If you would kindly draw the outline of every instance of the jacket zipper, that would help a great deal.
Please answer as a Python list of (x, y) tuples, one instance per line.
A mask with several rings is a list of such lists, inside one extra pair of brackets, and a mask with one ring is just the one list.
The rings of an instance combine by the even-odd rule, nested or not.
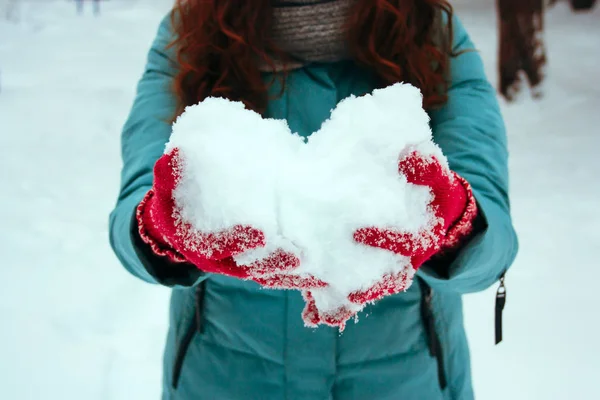
[(495, 345), (499, 344), (503, 339), (503, 329), (502, 320), (503, 312), (506, 302), (505, 272), (503, 272), (499, 279), (500, 284), (497, 290), (495, 304)]
[(197, 285), (195, 289), (195, 308), (194, 317), (187, 328), (177, 348), (173, 369), (172, 378), (172, 385), (174, 389), (177, 389), (185, 357), (192, 341), (196, 333), (202, 333), (203, 329), (202, 318), (204, 302), (205, 281), (203, 281)]
[(447, 382), (444, 364), (444, 355), (441, 341), (436, 329), (432, 303), (434, 292), (432, 288), (422, 279), (418, 278), (422, 293), (421, 312), (427, 338), (428, 346), (432, 357), (436, 358), (438, 370), (438, 379), (440, 387), (443, 391), (447, 386)]

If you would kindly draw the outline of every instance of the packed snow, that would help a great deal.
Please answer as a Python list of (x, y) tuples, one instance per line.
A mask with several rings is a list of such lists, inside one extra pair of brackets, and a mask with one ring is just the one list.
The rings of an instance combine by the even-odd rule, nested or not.
[(441, 150), (433, 143), (428, 115), (422, 107), (422, 97), (419, 89), (407, 84), (397, 84), (360, 97), (351, 97), (339, 103), (321, 129), (305, 140), (291, 131), (284, 120), (264, 119), (253, 111), (245, 109), (242, 103), (216, 98), (210, 98), (186, 109), (173, 125), (173, 133), (166, 148), (167, 153), (177, 149), (180, 175), (174, 197), (177, 210), (183, 222), (200, 232), (220, 232), (239, 225), (260, 229), (265, 235), (267, 246), (235, 257), (239, 265), (249, 265), (276, 250), (283, 249), (297, 255), (302, 264), (289, 275), (311, 276), (327, 283), (328, 287), (312, 291), (316, 306), (323, 313), (331, 314), (343, 307), (357, 312), (363, 307), (346, 300), (352, 292), (368, 289), (387, 275), (413, 275), (410, 259), (385, 250), (356, 243), (352, 234), (360, 228), (377, 227), (414, 234), (433, 229), (437, 219), (428, 206), (432, 198), (428, 188), (410, 184), (398, 171), (398, 159), (416, 150), (423, 155), (435, 155), (441, 162), (446, 162)]
[[(108, 246), (107, 217), (116, 200), (120, 167), (119, 133), (131, 105), (149, 46), (170, 0), (147, 2), (128, 0), (102, 2), (102, 15), (94, 19), (90, 8), (79, 18), (72, 2), (48, 0), (21, 4), (18, 23), (0, 20), (0, 156), (0, 209), (2, 266), (0, 270), (0, 383), (3, 399), (119, 400), (159, 398), (161, 382), (161, 358), (167, 326), (168, 290), (135, 280), (119, 264)], [(471, 347), (475, 391), (478, 399), (553, 400), (599, 398), (597, 378), (600, 374), (596, 289), (600, 280), (597, 251), (600, 240), (598, 202), (600, 194), (598, 149), (600, 145), (600, 87), (594, 83), (600, 61), (600, 7), (590, 14), (573, 14), (562, 2), (549, 12), (546, 24), (549, 63), (545, 97), (535, 102), (526, 94), (515, 104), (502, 104), (509, 134), (512, 207), (521, 247), (518, 259), (507, 276), (504, 343), (493, 346), (494, 289), (465, 297), (465, 319)], [(493, 0), (472, 1), (470, 6), (458, 1), (458, 12), (481, 52), (490, 78), (495, 82), (496, 38)]]

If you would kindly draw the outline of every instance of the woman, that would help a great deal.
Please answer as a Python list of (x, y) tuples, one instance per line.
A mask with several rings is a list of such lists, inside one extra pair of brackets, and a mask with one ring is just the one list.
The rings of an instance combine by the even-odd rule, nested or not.
[[(123, 167), (120, 197), (109, 221), (112, 248), (128, 271), (145, 281), (173, 287), (168, 338), (164, 360), (163, 399), (473, 399), (468, 348), (463, 325), (461, 295), (485, 289), (504, 275), (516, 255), (517, 242), (509, 211), (506, 135), (494, 91), (484, 75), (482, 62), (469, 37), (446, 1), (362, 0), (186, 0), (177, 2), (173, 15), (163, 21), (149, 53), (146, 69), (139, 83), (135, 101), (122, 135)], [(410, 82), (421, 90), (436, 142), (445, 154), (457, 179), (450, 182), (438, 168), (415, 168), (414, 183), (431, 185), (435, 209), (442, 213), (440, 236), (447, 238), (457, 224), (463, 227), (452, 250), (441, 253), (438, 245), (418, 253), (399, 236), (382, 245), (390, 250), (408, 247), (415, 268), (427, 261), (417, 272), (417, 282), (405, 292), (386, 297), (365, 308), (358, 324), (350, 323), (341, 336), (337, 329), (322, 325), (315, 329), (306, 328), (299, 316), (306, 305), (298, 290), (266, 290), (251, 279), (269, 286), (249, 270), (235, 278), (232, 254), (261, 245), (260, 232), (252, 231), (252, 241), (223, 240), (218, 252), (183, 249), (173, 232), (172, 205), (173, 165), (162, 154), (171, 132), (170, 122), (184, 107), (214, 95), (240, 101), (267, 117), (285, 119), (293, 130), (306, 137), (317, 130), (338, 102), (352, 94), (358, 96), (399, 81)], [(309, 307), (304, 320), (336, 324)], [(197, 242), (201, 247), (224, 238), (201, 235)], [(356, 235), (358, 241), (372, 245), (373, 235)], [(289, 257), (290, 266), (299, 260)]]
[(547, 62), (543, 36), (545, 3), (541, 0), (518, 1), (512, 0), (498, 0), (497, 5), (499, 17), (499, 85), (500, 93), (509, 101), (514, 101), (522, 86), (521, 73), (525, 75), (534, 96), (541, 96), (540, 86), (544, 78), (543, 70)]

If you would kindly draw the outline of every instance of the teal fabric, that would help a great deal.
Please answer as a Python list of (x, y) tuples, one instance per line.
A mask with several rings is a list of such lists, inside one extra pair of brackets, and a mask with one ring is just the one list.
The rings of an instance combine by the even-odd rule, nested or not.
[[(463, 325), (461, 295), (487, 288), (510, 266), (517, 252), (517, 240), (511, 221), (509, 205), (506, 136), (494, 90), (485, 77), (482, 62), (477, 52), (471, 50), (453, 58), (449, 103), (430, 115), (435, 140), (449, 159), (450, 166), (472, 184), (484, 225), (480, 233), (467, 243), (446, 269), (448, 274), (438, 275), (439, 269), (425, 265), (418, 274), (434, 288), (433, 307), (443, 348), (448, 387), (442, 392), (438, 382), (436, 360), (429, 353), (420, 311), (421, 289), (416, 283), (407, 292), (386, 298), (360, 312), (358, 324), (350, 323), (342, 335), (330, 327), (305, 328), (300, 317), (304, 302), (298, 292), (265, 290), (253, 283), (216, 275), (204, 275), (206, 291), (202, 313), (203, 329), (194, 335), (186, 354), (177, 388), (173, 388), (172, 375), (176, 352), (193, 320), (195, 311), (194, 289), (179, 286), (172, 289), (170, 324), (164, 358), (164, 400), (243, 399), (277, 400), (286, 399), (401, 400), (472, 399), (469, 352)], [(110, 240), (116, 255), (129, 272), (147, 282), (155, 282), (136, 256), (129, 234), (132, 213), (146, 191), (151, 188), (153, 164), (162, 154), (170, 133), (169, 118), (174, 114), (175, 102), (170, 88), (176, 69), (171, 51), (165, 48), (172, 38), (169, 20), (165, 19), (151, 48), (146, 68), (138, 86), (136, 99), (122, 134), (123, 167), (121, 189), (116, 207), (110, 217)], [(352, 94), (359, 95), (373, 90), (373, 79), (350, 62), (311, 66), (290, 73), (283, 96), (270, 102), (266, 116), (286, 119), (293, 131), (305, 136), (315, 132), (340, 100)], [(455, 50), (475, 48), (459, 20), (454, 19)]]

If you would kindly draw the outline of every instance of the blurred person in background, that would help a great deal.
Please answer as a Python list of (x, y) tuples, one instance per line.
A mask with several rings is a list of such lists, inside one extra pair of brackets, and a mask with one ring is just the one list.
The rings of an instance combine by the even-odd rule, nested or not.
[[(482, 290), (501, 279), (517, 253), (517, 240), (510, 216), (506, 135), (495, 92), (487, 79), (476, 47), (447, 1), (354, 0), (179, 0), (157, 30), (131, 112), (121, 134), (123, 165), (119, 198), (110, 218), (110, 242), (116, 254), (128, 272), (145, 281), (172, 287), (170, 324), (164, 357), (163, 400), (188, 399), (291, 399), (396, 400), (473, 399), (469, 352), (463, 323), (461, 295)], [(310, 290), (316, 283), (310, 279), (284, 280), (277, 274), (298, 267), (299, 255), (278, 251), (244, 268), (235, 264), (234, 255), (265, 246), (264, 236), (254, 227), (236, 227), (226, 232), (197, 232), (178, 222), (173, 197), (179, 169), (176, 151), (163, 154), (171, 133), (171, 123), (185, 108), (212, 96), (238, 101), (266, 117), (286, 120), (292, 131), (306, 137), (318, 130), (339, 101), (352, 95), (362, 95), (398, 82), (409, 82), (421, 90), (435, 140), (449, 160), (449, 169), (434, 158), (414, 152), (399, 157), (399, 171), (413, 184), (428, 186), (438, 221), (432, 245), (417, 245), (419, 238), (374, 227), (354, 236), (358, 244), (378, 247), (408, 257), (417, 271), (416, 282), (405, 291), (381, 298), (397, 291), (392, 279), (358, 296), (364, 303), (376, 300), (357, 324), (349, 324), (341, 335), (338, 328), (348, 316), (341, 314), (320, 314), (310, 299)], [(188, 246), (182, 237), (190, 238), (195, 246)]]
[(84, 10), (84, 2), (89, 1), (93, 3), (93, 12), (96, 16), (100, 15), (100, 0), (79, 0), (75, 0), (77, 12), (79, 15), (83, 14)]
[[(499, 92), (508, 101), (514, 101), (523, 88), (525, 83), (529, 86), (533, 97), (541, 97), (543, 93), (541, 88), (545, 75), (547, 60), (544, 38), (544, 13), (546, 9), (560, 0), (496, 0), (499, 24), (499, 54), (498, 58), (499, 76)], [(576, 12), (583, 12), (591, 10), (595, 6), (596, 0), (568, 0), (572, 10)]]
[(546, 64), (546, 52), (543, 40), (544, 16), (545, 5), (543, 0), (497, 0), (497, 4), (499, 20), (499, 91), (507, 100), (512, 101), (521, 90), (523, 83), (520, 75), (525, 75), (528, 84), (531, 88), (533, 97), (541, 96), (540, 87), (544, 77), (543, 70)]
[(3, 4), (4, 16), (7, 21), (16, 22), (20, 21), (20, 4), (19, 0), (3, 0), (0, 4)]

